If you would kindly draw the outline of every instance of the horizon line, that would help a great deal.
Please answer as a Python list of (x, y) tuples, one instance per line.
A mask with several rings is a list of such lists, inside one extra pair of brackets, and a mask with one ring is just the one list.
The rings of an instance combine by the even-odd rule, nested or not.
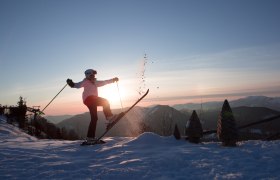
[[(254, 91), (249, 92), (245, 92), (229, 93), (220, 93), (214, 94), (198, 95), (180, 96), (159, 97), (153, 98), (148, 98), (144, 101), (167, 101), (175, 100), (194, 99), (201, 99), (206, 98), (204, 99), (213, 98), (222, 98), (226, 96), (229, 97), (236, 97), (236, 101), (238, 99), (249, 97), (263, 97), (276, 98), (280, 97), (280, 91), (274, 90), (270, 90), (272, 91), (261, 91), (263, 92), (258, 91), (252, 92)], [(220, 100), (214, 101), (215, 100), (212, 100), (204, 102), (216, 102)], [(276, 96), (268, 95), (269, 94), (277, 94)], [(227, 99), (226, 97), (225, 99)]]

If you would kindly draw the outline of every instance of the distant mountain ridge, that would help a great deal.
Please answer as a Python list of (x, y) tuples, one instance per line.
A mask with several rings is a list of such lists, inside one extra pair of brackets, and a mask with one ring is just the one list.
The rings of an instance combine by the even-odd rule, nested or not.
[[(138, 135), (139, 129), (139, 123), (143, 121), (142, 120), (146, 110), (146, 108), (140, 107), (135, 107), (128, 113), (126, 115), (108, 134), (108, 136), (133, 136)], [(87, 130), (90, 122), (90, 116), (89, 111), (85, 113), (76, 115), (68, 119), (66, 119), (57, 124), (57, 126), (61, 128), (72, 129), (83, 138), (85, 138), (87, 134)], [(96, 135), (98, 136), (102, 133), (103, 133), (106, 127), (106, 119), (102, 111), (98, 111), (98, 121), (96, 131)], [(120, 113), (121, 111), (120, 109), (114, 110), (112, 110), (114, 114)]]
[[(123, 118), (108, 134), (108, 136), (134, 136), (144, 130), (154, 132), (161, 135), (172, 135), (176, 123), (181, 134), (184, 134), (184, 128), (191, 115), (192, 111), (196, 109), (204, 130), (211, 130), (216, 129), (219, 115), (223, 102), (210, 102), (204, 104), (201, 112), (201, 104), (195, 104), (177, 105), (177, 108), (184, 108), (180, 110), (166, 105), (158, 105), (148, 108), (140, 107), (136, 107)], [(254, 122), (273, 116), (280, 114), (280, 111), (276, 111), (279, 104), (279, 98), (274, 98), (250, 96), (246, 98), (236, 100), (228, 102), (232, 108), (237, 125), (239, 126)], [(82, 137), (86, 137), (88, 127), (90, 119), (90, 114), (87, 112), (72, 117), (57, 124), (60, 128), (64, 127), (68, 129), (73, 129)], [(272, 131), (274, 132), (280, 130), (280, 119), (265, 125), (259, 125), (255, 127), (264, 130)], [(98, 112), (99, 119), (97, 125), (97, 129), (96, 136), (100, 135), (105, 130), (106, 122), (103, 112)], [(114, 113), (118, 113), (122, 110), (118, 109), (119, 110), (113, 110)], [(263, 106), (268, 106), (268, 107), (261, 107)]]
[(172, 134), (176, 123), (178, 127), (180, 132), (182, 133), (184, 132), (184, 128), (188, 120), (189, 116), (188, 114), (185, 114), (169, 106), (165, 105), (159, 105), (152, 107), (147, 110), (143, 120), (143, 122), (148, 129), (145, 130), (151, 131), (163, 136), (170, 135)]
[[(108, 136), (135, 136), (139, 135), (142, 131), (149, 132), (153, 132), (164, 136), (168, 136), (172, 134), (176, 123), (178, 127), (181, 134), (184, 135), (185, 126), (191, 115), (191, 111), (179, 111), (173, 108), (168, 106), (159, 105), (151, 108), (145, 108), (137, 107), (125, 116), (108, 134)], [(236, 122), (236, 126), (241, 126), (250, 123), (265, 119), (266, 118), (275, 116), (280, 114), (280, 112), (268, 108), (260, 107), (249, 107), (244, 106), (232, 108)], [(78, 134), (85, 139), (90, 119), (89, 113), (85, 113), (77, 115), (65, 120), (58, 124), (60, 128), (64, 127), (68, 129), (68, 130), (73, 129)], [(201, 122), (204, 130), (215, 130), (217, 126), (217, 122), (219, 117), (220, 110), (209, 110), (202, 113), (200, 117)], [(280, 118), (279, 118), (272, 122), (254, 126), (253, 128), (259, 129), (265, 131), (276, 132), (280, 130)], [(98, 112), (99, 119), (97, 125), (97, 130), (96, 135), (99, 136), (105, 129), (105, 118), (102, 112)]]
[[(255, 107), (265, 107), (273, 110), (280, 111), (280, 97), (275, 97), (257, 96), (247, 96), (249, 97), (242, 98), (235, 100), (229, 101), (231, 107), (238, 107), (242, 106)], [(208, 110), (219, 109), (222, 107), (223, 101), (211, 101), (213, 102), (197, 103), (193, 103), (179, 104), (172, 106), (174, 108), (178, 110), (186, 109), (195, 110), (200, 110), (202, 106), (203, 111), (204, 110)]]
[(72, 117), (74, 115), (60, 115), (56, 116), (45, 116), (46, 119), (50, 122), (56, 124), (64, 120)]

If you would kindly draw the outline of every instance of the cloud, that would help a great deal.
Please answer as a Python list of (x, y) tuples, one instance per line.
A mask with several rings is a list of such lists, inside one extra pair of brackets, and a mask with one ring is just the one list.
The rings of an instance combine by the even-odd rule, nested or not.
[(198, 70), (205, 69), (209, 70), (216, 69), (227, 69), (252, 70), (275, 70), (280, 68), (280, 51), (279, 53), (280, 44), (273, 45), (260, 47), (250, 47), (246, 48), (234, 49), (216, 53), (204, 54), (200, 54), (184, 57), (173, 59), (167, 59), (160, 61), (155, 65), (162, 66), (158, 68), (159, 70), (164, 69), (165, 71), (168, 67), (171, 71), (186, 70)]
[(228, 97), (233, 97), (253, 95), (280, 95), (280, 87), (275, 84), (280, 84), (279, 75), (280, 77), (280, 54), (278, 51), (280, 45), (270, 45), (272, 46), (254, 47), (230, 50), (218, 53), (206, 54), (199, 55), (176, 59), (162, 60), (155, 61), (147, 75), (147, 86), (152, 90), (150, 94), (150, 101), (171, 101), (183, 99), (192, 99), (194, 100), (201, 97), (209, 99)]

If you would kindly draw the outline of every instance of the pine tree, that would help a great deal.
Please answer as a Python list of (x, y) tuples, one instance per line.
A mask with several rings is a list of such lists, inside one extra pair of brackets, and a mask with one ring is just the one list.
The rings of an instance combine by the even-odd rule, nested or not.
[(27, 108), (26, 103), (20, 95), (20, 97), (18, 102), (17, 113), (17, 120), (19, 124), (19, 127), (22, 129), (24, 129), (26, 126), (27, 121), (26, 116)]
[(182, 138), (181, 137), (177, 124), (176, 123), (174, 130), (174, 134), (173, 132), (174, 137), (178, 140)]
[(3, 107), (0, 103), (0, 115), (4, 115), (5, 107)]
[(217, 125), (217, 135), (223, 146), (236, 146), (236, 143), (238, 139), (238, 131), (236, 127), (235, 120), (231, 109), (229, 104), (227, 100), (225, 100), (223, 105), (222, 110), (219, 117)]
[(194, 110), (191, 116), (188, 124), (186, 128), (186, 135), (188, 136), (189, 142), (195, 143), (199, 143), (200, 141), (200, 139), (203, 135), (203, 131), (202, 126), (195, 110)]

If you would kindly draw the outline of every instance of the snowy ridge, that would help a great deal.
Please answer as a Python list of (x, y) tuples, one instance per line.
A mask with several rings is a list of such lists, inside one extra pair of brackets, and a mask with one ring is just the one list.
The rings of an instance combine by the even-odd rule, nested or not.
[(191, 144), (184, 140), (178, 141), (173, 137), (164, 137), (151, 133), (145, 133), (135, 138), (119, 137), (111, 137), (105, 138), (106, 144), (102, 145), (90, 146), (84, 147), (79, 145), (81, 141), (69, 141), (39, 140), (25, 135), (18, 129), (1, 121), (0, 126), (0, 178), (3, 179), (280, 179), (279, 157), (280, 141), (256, 141), (240, 142), (237, 148), (230, 148), (222, 147), (219, 143), (213, 142), (198, 144)]

